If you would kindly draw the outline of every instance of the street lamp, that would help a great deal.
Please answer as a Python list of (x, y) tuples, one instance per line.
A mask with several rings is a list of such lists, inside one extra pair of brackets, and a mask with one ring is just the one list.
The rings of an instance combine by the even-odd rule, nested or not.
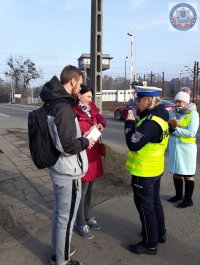
[(128, 56), (126, 56), (125, 59), (125, 74), (124, 87), (124, 104), (126, 100), (126, 63)]
[(180, 77), (179, 82), (179, 88), (181, 88), (181, 76), (183, 73), (182, 69), (180, 73), (179, 72)]
[(128, 32), (127, 35), (130, 36), (131, 42), (131, 71), (130, 86), (130, 94), (131, 92), (133, 80), (134, 82), (136, 78), (135, 67), (134, 53), (133, 42), (133, 32)]

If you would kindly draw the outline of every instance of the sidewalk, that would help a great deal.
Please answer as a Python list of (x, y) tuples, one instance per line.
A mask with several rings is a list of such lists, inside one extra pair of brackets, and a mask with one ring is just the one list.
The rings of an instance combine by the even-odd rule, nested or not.
[[(52, 188), (51, 181), (46, 170), (37, 170), (30, 159), (29, 151), (26, 140), (27, 136), (27, 131), (22, 129), (13, 129), (8, 131), (0, 130), (0, 265), (45, 265), (49, 264), (51, 252), (50, 244), (51, 240), (51, 209), (53, 201)], [(116, 193), (116, 197), (108, 200), (100, 204), (93, 208), (93, 213), (103, 225), (102, 230), (98, 231), (94, 231), (94, 239), (88, 240), (82, 238), (74, 233), (73, 242), (77, 250), (74, 259), (81, 260), (87, 265), (139, 265), (143, 264), (154, 265), (200, 265), (200, 208), (198, 204), (200, 197), (199, 192), (200, 184), (198, 179), (195, 189), (194, 199), (195, 203), (195, 207), (185, 209), (185, 210), (178, 209), (166, 202), (166, 197), (172, 194), (172, 183), (171, 176), (165, 175), (163, 179), (162, 195), (162, 200), (165, 212), (167, 229), (167, 244), (159, 244), (158, 254), (152, 257), (145, 255), (138, 256), (131, 253), (127, 250), (129, 244), (140, 241), (140, 222), (135, 208), (133, 202), (132, 194), (128, 191), (126, 196), (119, 197)]]
[[(49, 232), (51, 228), (50, 225), (51, 209), (53, 198), (51, 183), (47, 170), (37, 170), (29, 157), (29, 152), (26, 142), (17, 138), (14, 134), (7, 134), (6, 131), (1, 130), (0, 133), (0, 209), (0, 247), (1, 263), (2, 265), (7, 264), (6, 259), (2, 261), (2, 254), (6, 254), (7, 250), (10, 253), (10, 250), (20, 245), (27, 248), (26, 244), (29, 242), (36, 245), (30, 251), (35, 253), (37, 257), (38, 251), (42, 251), (44, 248), (43, 244), (37, 239), (42, 230), (48, 232), (48, 242), (50, 242)], [(19, 261), (16, 263), (16, 257), (14, 254), (10, 264), (29, 264)], [(45, 264), (45, 258), (42, 262), (37, 264)], [(49, 249), (46, 253), (48, 254)]]

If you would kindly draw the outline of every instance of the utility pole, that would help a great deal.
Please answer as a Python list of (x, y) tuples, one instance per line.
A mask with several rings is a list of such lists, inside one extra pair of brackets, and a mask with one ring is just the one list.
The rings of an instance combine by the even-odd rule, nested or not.
[(178, 74), (180, 75), (179, 82), (179, 88), (181, 88), (181, 80), (183, 71), (182, 71)]
[(124, 104), (126, 101), (126, 61), (128, 57), (127, 55), (125, 58), (125, 75), (124, 88)]
[(196, 62), (194, 62), (194, 66), (193, 70), (188, 67), (189, 66), (183, 66), (185, 67), (189, 70), (187, 70), (190, 74), (192, 78), (193, 76), (193, 102), (197, 104), (198, 102), (197, 103), (198, 99), (198, 83), (199, 67), (199, 62), (194, 61)]
[(93, 99), (96, 104), (100, 110), (101, 112), (102, 110), (102, 38), (103, 32), (102, 27), (103, 13), (102, 0), (91, 0), (91, 36), (90, 53), (91, 69), (91, 87), (94, 91)]
[(196, 69), (195, 74), (196, 72), (195, 76), (196, 74), (195, 83), (195, 103), (198, 104), (198, 87), (199, 83), (198, 85), (199, 81), (198, 83), (199, 75), (199, 62), (196, 62)]
[(164, 92), (165, 87), (164, 86), (165, 82), (164, 77), (164, 72), (162, 72), (162, 97), (164, 100), (164, 96), (165, 92), (164, 94), (165, 90)]
[(150, 79), (151, 77), (150, 81), (151, 80), (150, 82), (152, 86), (153, 80), (153, 72), (151, 71)]
[(199, 82), (198, 84), (199, 79), (199, 75), (200, 71), (199, 66), (199, 62), (197, 62), (196, 76), (197, 74), (196, 79), (197, 80), (196, 83), (197, 83), (196, 86), (196, 102), (198, 105), (198, 90)]
[(196, 94), (196, 61), (194, 62), (193, 75), (193, 102), (196, 103), (195, 100), (196, 96), (195, 98)]

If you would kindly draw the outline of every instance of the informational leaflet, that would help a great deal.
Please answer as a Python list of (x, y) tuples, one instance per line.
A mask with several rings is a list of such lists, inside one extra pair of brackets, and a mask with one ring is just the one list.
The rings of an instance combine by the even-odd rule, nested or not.
[(97, 139), (98, 141), (98, 139), (101, 135), (101, 133), (95, 126), (90, 133), (85, 137), (89, 139), (90, 138), (91, 138), (96, 141)]

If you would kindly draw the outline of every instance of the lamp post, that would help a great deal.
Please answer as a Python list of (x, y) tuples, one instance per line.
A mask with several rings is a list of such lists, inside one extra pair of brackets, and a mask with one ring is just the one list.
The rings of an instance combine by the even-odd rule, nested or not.
[(131, 42), (131, 71), (130, 86), (130, 94), (131, 92), (133, 80), (134, 82), (136, 78), (135, 79), (136, 75), (135, 70), (134, 50), (133, 43), (133, 32), (128, 32), (127, 35), (130, 36)]
[(125, 74), (124, 87), (124, 104), (126, 100), (126, 63), (128, 56), (126, 56), (125, 59)]
[(179, 88), (181, 88), (181, 76), (183, 72), (182, 70), (179, 74), (180, 75)]

